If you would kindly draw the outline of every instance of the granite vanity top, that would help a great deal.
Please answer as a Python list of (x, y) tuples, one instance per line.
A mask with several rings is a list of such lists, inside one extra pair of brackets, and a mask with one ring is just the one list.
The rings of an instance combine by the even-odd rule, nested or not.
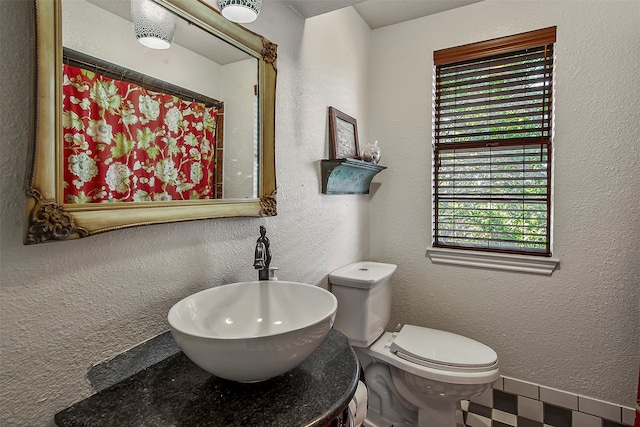
[(325, 426), (341, 413), (355, 393), (358, 379), (358, 361), (345, 336), (336, 330), (331, 330), (326, 340), (312, 355), (296, 368), (280, 376), (264, 382), (247, 384), (233, 382), (216, 377), (199, 368), (181, 352), (162, 361), (56, 414), (55, 421), (59, 427), (84, 426), (190, 426), (255, 426), (266, 427)]

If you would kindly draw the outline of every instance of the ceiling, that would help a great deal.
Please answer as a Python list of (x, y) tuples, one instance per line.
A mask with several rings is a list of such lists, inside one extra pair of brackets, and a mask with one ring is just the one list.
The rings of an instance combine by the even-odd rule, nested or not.
[[(305, 19), (343, 8), (353, 6), (370, 28), (374, 29), (446, 11), (478, 2), (483, 0), (281, 0)], [(124, 18), (129, 19), (129, 0), (88, 0), (91, 2)], [(203, 0), (217, 9), (217, 0)], [(265, 0), (262, 7), (268, 7), (269, 0)]]
[[(294, 10), (305, 19), (345, 7), (353, 6), (370, 28), (374, 29), (438, 13), (479, 2), (483, 0), (355, 0), (283, 0)], [(268, 1), (264, 1), (263, 7), (268, 6)]]
[[(483, 0), (281, 0), (305, 19), (343, 8), (353, 6), (370, 28), (374, 29), (434, 14), (478, 2)], [(210, 36), (196, 26), (189, 25), (186, 21), (178, 19), (174, 42), (202, 55), (222, 65), (249, 58), (245, 53), (220, 40), (215, 43)], [(130, 0), (86, 0), (89, 2), (130, 21)], [(217, 0), (203, 0), (213, 6), (217, 10)], [(264, 0), (262, 8), (268, 8), (270, 0)], [(74, 2), (67, 2), (69, 6)]]

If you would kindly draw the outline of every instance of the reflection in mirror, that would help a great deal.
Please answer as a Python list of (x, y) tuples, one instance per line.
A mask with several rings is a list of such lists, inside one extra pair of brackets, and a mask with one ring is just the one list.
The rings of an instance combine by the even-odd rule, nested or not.
[(26, 182), (27, 218), (25, 225), (25, 244), (77, 238), (128, 226), (222, 217), (275, 215), (275, 110), (276, 46), (262, 37), (224, 19), (211, 7), (197, 0), (155, 0), (176, 18), (174, 36), (167, 50), (150, 49), (138, 43), (131, 21), (131, 0), (35, 0), (37, 36), (36, 45), (37, 63), (34, 141)]
[(62, 10), (62, 35), (64, 70), (63, 79), (64, 199), (66, 203), (136, 202), (257, 197), (257, 141), (256, 123), (258, 63), (256, 59), (181, 18), (177, 19), (172, 46), (166, 50), (149, 49), (137, 42), (131, 21), (131, 3), (127, 0), (64, 0)]

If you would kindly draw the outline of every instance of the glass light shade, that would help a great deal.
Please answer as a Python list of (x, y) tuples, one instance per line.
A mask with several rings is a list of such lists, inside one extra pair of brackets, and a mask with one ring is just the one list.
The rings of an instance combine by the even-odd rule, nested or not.
[(256, 20), (260, 11), (262, 3), (262, 0), (218, 0), (218, 5), (221, 11), (222, 16), (230, 21), (238, 23), (249, 23)]
[(131, 16), (135, 34), (139, 43), (145, 46), (154, 49), (163, 50), (169, 48), (173, 39), (176, 25), (176, 16), (151, 0), (131, 0)]

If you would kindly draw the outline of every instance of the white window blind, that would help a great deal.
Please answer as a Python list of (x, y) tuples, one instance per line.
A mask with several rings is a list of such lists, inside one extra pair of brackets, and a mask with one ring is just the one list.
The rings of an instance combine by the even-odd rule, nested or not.
[(557, 28), (551, 28), (434, 52), (435, 76), (434, 153), (434, 247), (467, 249), (550, 256), (552, 88), (553, 78), (553, 50)]

